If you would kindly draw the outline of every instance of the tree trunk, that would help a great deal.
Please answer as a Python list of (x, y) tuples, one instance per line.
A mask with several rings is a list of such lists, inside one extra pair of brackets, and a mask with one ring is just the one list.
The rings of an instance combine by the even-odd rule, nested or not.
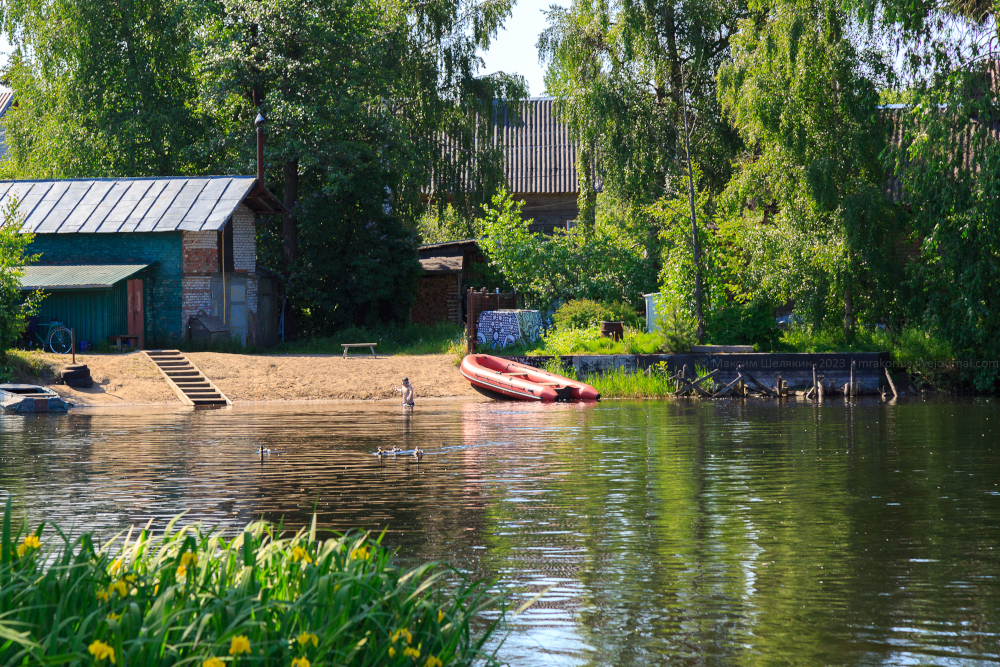
[[(285, 264), (285, 275), (287, 279), (293, 271), (297, 256), (297, 221), (293, 213), (297, 198), (299, 176), (298, 171), (298, 159), (285, 161), (283, 169), (284, 177), (284, 206), (288, 211), (283, 216), (283, 257)], [(294, 294), (291, 299), (286, 299), (285, 324), (285, 336), (294, 338), (296, 334), (296, 324), (292, 303), (294, 299)], [(286, 285), (286, 294), (290, 291)]]
[(585, 141), (585, 147), (579, 154), (580, 191), (578, 199), (579, 212), (577, 222), (582, 228), (586, 237), (590, 237), (593, 232), (596, 220), (596, 202), (597, 194), (594, 181), (594, 141)]
[(283, 215), (283, 239), (284, 243), (283, 250), (284, 261), (288, 272), (292, 270), (297, 258), (297, 222), (292, 212), (296, 203), (299, 177), (298, 172), (298, 159), (285, 161), (284, 168), (284, 207), (289, 210)]

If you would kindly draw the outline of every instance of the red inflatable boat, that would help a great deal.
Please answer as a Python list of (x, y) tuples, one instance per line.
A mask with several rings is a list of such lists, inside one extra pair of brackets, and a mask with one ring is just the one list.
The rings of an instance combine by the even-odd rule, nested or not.
[(464, 357), (461, 366), (461, 372), (478, 391), (492, 397), (505, 397), (523, 400), (551, 401), (564, 400), (599, 400), (600, 394), (592, 386), (544, 371), (533, 367), (485, 354), (475, 354)]

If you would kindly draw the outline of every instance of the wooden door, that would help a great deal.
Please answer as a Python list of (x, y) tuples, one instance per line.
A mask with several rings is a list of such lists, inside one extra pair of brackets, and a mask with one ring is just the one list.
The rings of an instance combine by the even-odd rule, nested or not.
[(144, 349), (144, 315), (143, 292), (143, 279), (133, 279), (127, 281), (127, 312), (128, 334), (138, 336), (138, 349)]

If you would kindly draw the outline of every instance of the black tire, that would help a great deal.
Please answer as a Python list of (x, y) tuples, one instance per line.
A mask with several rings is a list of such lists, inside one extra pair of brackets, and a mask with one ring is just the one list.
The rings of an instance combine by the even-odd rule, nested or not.
[(72, 334), (68, 328), (64, 327), (57, 327), (52, 330), (47, 338), (46, 343), (49, 348), (53, 353), (60, 354), (69, 354), (72, 350)]
[(81, 370), (86, 371), (90, 370), (88, 366), (84, 364), (71, 364), (63, 366), (62, 371), (79, 371)]
[(60, 378), (64, 381), (82, 379), (91, 377), (89, 370), (83, 370), (65, 371), (65, 370), (60, 373)]
[(65, 383), (67, 386), (75, 388), (88, 388), (92, 387), (94, 383), (93, 379), (89, 375), (85, 378), (81, 378), (66, 380)]

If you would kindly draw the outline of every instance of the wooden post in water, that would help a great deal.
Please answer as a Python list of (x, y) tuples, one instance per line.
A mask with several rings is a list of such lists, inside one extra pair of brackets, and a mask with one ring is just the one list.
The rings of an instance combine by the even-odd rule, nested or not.
[(823, 384), (824, 383), (820, 382), (817, 385), (817, 400), (821, 400), (823, 399), (824, 389)]
[(782, 388), (783, 383), (782, 376), (778, 374), (776, 385), (776, 391), (778, 398), (783, 398), (783, 386)]
[(819, 389), (817, 385), (817, 381), (816, 366), (814, 363), (812, 367), (813, 393), (814, 391), (817, 399), (819, 396)]
[(890, 374), (888, 368), (884, 368), (885, 375), (887, 379), (889, 385), (893, 393), (893, 399), (898, 398), (898, 393), (893, 382)]
[(853, 359), (851, 363), (850, 374), (850, 395), (852, 398), (856, 396), (855, 375), (855, 362)]

